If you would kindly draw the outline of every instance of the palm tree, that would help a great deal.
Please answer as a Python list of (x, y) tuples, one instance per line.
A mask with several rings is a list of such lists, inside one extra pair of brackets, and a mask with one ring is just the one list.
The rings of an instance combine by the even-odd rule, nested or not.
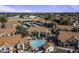
[(5, 23), (8, 21), (5, 17), (1, 17), (0, 20), (1, 24), (2, 23), (1, 27), (4, 28), (5, 27)]

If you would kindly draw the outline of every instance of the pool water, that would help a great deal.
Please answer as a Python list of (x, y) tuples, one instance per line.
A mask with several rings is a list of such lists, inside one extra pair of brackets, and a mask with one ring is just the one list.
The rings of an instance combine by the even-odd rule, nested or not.
[(45, 40), (35, 40), (31, 42), (31, 46), (34, 48), (38, 48), (44, 45), (46, 42)]

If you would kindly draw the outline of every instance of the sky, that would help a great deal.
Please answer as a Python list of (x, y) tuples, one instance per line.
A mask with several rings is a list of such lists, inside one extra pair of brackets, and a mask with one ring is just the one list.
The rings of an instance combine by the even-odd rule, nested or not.
[(0, 12), (79, 12), (79, 5), (0, 5)]

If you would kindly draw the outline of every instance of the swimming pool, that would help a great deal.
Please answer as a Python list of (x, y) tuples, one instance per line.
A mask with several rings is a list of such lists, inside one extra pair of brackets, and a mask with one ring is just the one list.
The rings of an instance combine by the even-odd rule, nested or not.
[(31, 46), (34, 48), (38, 48), (44, 45), (46, 42), (45, 40), (35, 40), (31, 41)]

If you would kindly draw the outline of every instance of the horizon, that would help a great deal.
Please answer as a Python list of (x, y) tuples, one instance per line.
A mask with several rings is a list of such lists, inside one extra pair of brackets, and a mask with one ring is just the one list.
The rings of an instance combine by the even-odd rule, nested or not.
[(0, 5), (0, 13), (75, 13), (79, 12), (79, 5)]

